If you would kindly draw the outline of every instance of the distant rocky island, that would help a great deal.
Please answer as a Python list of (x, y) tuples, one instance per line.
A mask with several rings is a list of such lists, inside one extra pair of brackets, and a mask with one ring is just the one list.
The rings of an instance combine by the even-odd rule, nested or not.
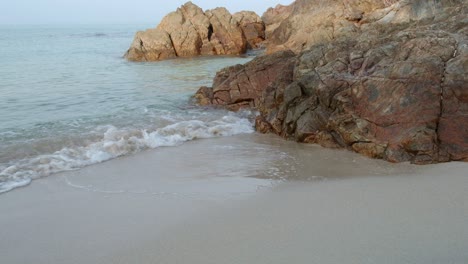
[(359, 1), (297, 0), (289, 6), (279, 5), (266, 11), (261, 18), (252, 12), (242, 12), (231, 15), (224, 7), (206, 11), (189, 2), (164, 18), (158, 28), (136, 33), (134, 41), (126, 54), (127, 59), (137, 61), (152, 61), (170, 58), (203, 55), (241, 54), (250, 48), (266, 47), (266, 55), (258, 57), (244, 65), (235, 65), (218, 71), (211, 87), (201, 87), (195, 96), (200, 105), (214, 105), (236, 111), (242, 108), (252, 108), (261, 112), (256, 121), (256, 130), (263, 133), (275, 133), (285, 138), (332, 148), (345, 148), (373, 158), (378, 158), (393, 162), (409, 162), (421, 164), (455, 161), (468, 161), (468, 0), (371, 0)]

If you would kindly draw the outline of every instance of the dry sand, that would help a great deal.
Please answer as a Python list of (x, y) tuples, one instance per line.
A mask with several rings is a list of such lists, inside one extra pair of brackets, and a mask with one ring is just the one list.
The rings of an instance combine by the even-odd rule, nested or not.
[(35, 181), (30, 186), (0, 195), (0, 263), (10, 264), (25, 263), (204, 263), (334, 263), (439, 263), (468, 264), (468, 163), (453, 163), (425, 166), (394, 164), (369, 159), (344, 151), (329, 150), (314, 146), (286, 142), (274, 136), (242, 135), (227, 138), (193, 141), (178, 147), (162, 148), (96, 165), (77, 171), (59, 174)]

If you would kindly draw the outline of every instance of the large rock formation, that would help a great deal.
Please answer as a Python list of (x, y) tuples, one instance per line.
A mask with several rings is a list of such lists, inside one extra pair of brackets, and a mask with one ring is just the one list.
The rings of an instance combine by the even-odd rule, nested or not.
[[(366, 1), (343, 1), (346, 5), (335, 5), (342, 1), (297, 0), (287, 18), (274, 30), (268, 44), (275, 49), (289, 47), (298, 52), (305, 49), (297, 55), (285, 51), (258, 58), (246, 64), (226, 68), (219, 72), (213, 84), (213, 89), (202, 88), (197, 95), (200, 102), (236, 109), (247, 106), (257, 108), (261, 112), (256, 121), (257, 131), (270, 132), (302, 142), (316, 143), (326, 147), (346, 148), (368, 156), (395, 162), (409, 161), (420, 164), (458, 160), (468, 161), (468, 1), (402, 1), (398, 2), (370, 0)], [(304, 11), (311, 2), (321, 4), (320, 10), (328, 10), (329, 6), (344, 11), (336, 14), (351, 24), (340, 27), (336, 26), (337, 19), (333, 16), (320, 21), (316, 28), (320, 28), (328, 23), (333, 24), (335, 34), (323, 39), (321, 33), (304, 36), (305, 45), (298, 45), (298, 34), (303, 34), (289, 25), (306, 24), (311, 27), (308, 13)], [(270, 70), (269, 77), (258, 77), (256, 73)], [(305, 18), (301, 22), (301, 13)]]
[(308, 49), (315, 44), (328, 43), (344, 36), (348, 38), (358, 37), (375, 24), (387, 25), (392, 24), (406, 23), (431, 18), (443, 8), (455, 4), (460, 4), (464, 0), (341, 0), (337, 1), (321, 0), (298, 0), (288, 6), (279, 6), (269, 9), (263, 14), (262, 18), (266, 25), (267, 47), (267, 52), (272, 53), (279, 50), (290, 49), (296, 53)]
[(133, 61), (153, 61), (179, 57), (188, 57), (200, 55), (238, 55), (244, 53), (247, 48), (256, 48), (260, 42), (264, 40), (264, 26), (259, 16), (252, 12), (242, 12), (232, 15), (224, 8), (217, 8), (204, 12), (201, 8), (190, 2), (188, 2), (175, 11), (164, 17), (157, 28), (144, 31), (137, 32), (133, 42), (125, 55), (126, 58)]

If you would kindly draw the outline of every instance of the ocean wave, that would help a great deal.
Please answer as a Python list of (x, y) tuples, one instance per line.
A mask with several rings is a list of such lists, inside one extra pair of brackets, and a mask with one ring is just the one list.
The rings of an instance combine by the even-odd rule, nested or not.
[(187, 141), (191, 140), (226, 136), (254, 132), (253, 125), (249, 119), (232, 114), (224, 116), (218, 119), (211, 121), (194, 120), (178, 122), (152, 131), (133, 129), (119, 129), (113, 126), (107, 126), (107, 129), (99, 140), (85, 146), (66, 147), (51, 154), (43, 154), (30, 158), (19, 160), (7, 165), (0, 166), (0, 193), (6, 192), (16, 188), (28, 185), (32, 180), (51, 175), (59, 172), (78, 169), (83, 167), (102, 162), (115, 158), (148, 149), (152, 149), (165, 146), (177, 146)]

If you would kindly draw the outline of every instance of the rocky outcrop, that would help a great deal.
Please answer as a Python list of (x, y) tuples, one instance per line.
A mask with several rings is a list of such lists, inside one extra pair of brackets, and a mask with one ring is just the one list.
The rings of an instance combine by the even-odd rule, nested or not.
[(153, 61), (179, 57), (189, 57), (201, 55), (237, 55), (245, 53), (247, 48), (254, 48), (258, 47), (259, 43), (264, 40), (264, 25), (260, 18), (254, 12), (242, 12), (232, 15), (224, 8), (217, 8), (204, 12), (201, 8), (190, 2), (188, 2), (175, 11), (164, 17), (161, 22), (156, 28), (138, 32), (135, 36), (134, 40), (125, 56), (128, 60), (137, 61)]
[(462, 5), (464, 0), (449, 0), (445, 1), (435, 0), (341, 0), (337, 1), (319, 0), (298, 0), (288, 6), (278, 6), (265, 12), (262, 17), (266, 25), (267, 47), (267, 52), (271, 53), (281, 50), (290, 49), (297, 53), (308, 49), (314, 45), (334, 41), (342, 37), (351, 38), (358, 37), (376, 24), (387, 25), (391, 24), (395, 25), (412, 21), (431, 19), (442, 9), (457, 4)]
[[(217, 74), (212, 89), (205, 87), (198, 92), (198, 99), (205, 104), (219, 105), (233, 109), (244, 107), (255, 107), (260, 113), (256, 121), (257, 131), (275, 133), (283, 137), (309, 143), (316, 143), (326, 147), (346, 148), (373, 158), (379, 158), (394, 162), (409, 161), (420, 164), (457, 160), (468, 161), (468, 6), (465, 2), (449, 1), (413, 1), (405, 7), (406, 1), (393, 2), (383, 1), (370, 1), (355, 1), (360, 5), (348, 5), (349, 14), (341, 16), (353, 27), (360, 27), (350, 33), (334, 33), (333, 37), (315, 42), (307, 42), (308, 48), (296, 55), (288, 50), (258, 58), (244, 65), (238, 65), (224, 69)], [(283, 23), (272, 33), (278, 40), (285, 36), (278, 34), (288, 28)], [(290, 36), (283, 44), (283, 48), (296, 43), (292, 39), (299, 33), (289, 32)], [(293, 5), (301, 11), (311, 1), (298, 1)], [(270, 68), (275, 70), (268, 73), (269, 77), (256, 77), (256, 72), (267, 72)], [(321, 10), (328, 10), (326, 3), (335, 8), (335, 1), (325, 1)], [(319, 23), (337, 22), (333, 17)], [(288, 24), (295, 11), (286, 20)], [(412, 21), (407, 18), (415, 14)], [(434, 4), (430, 10), (429, 2)]]
[(247, 48), (252, 49), (260, 48), (262, 43), (265, 39), (265, 25), (261, 18), (254, 12), (250, 11), (243, 11), (234, 13), (233, 18), (238, 21), (240, 27), (247, 42)]
[(267, 11), (262, 15), (262, 19), (266, 27), (265, 31), (265, 35), (268, 40), (271, 37), (273, 32), (278, 28), (283, 21), (284, 21), (291, 15), (293, 4), (292, 4), (288, 6), (280, 5), (280, 4), (276, 6), (277, 7), (267, 9)]
[(296, 60), (292, 51), (283, 51), (267, 56), (261, 56), (244, 65), (236, 65), (229, 67), (223, 69), (216, 74), (212, 87), (201, 87), (195, 95), (195, 98), (200, 105), (218, 105), (234, 111), (244, 107), (249, 107), (254, 108), (259, 107), (260, 103), (259, 101), (265, 89), (271, 86), (282, 87), (292, 82), (293, 68)]

